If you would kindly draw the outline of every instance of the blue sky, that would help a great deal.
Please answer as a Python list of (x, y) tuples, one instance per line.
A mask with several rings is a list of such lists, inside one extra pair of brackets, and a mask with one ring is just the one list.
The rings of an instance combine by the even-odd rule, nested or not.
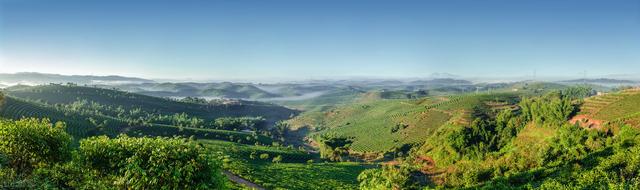
[(299, 0), (293, 1), (279, 0), (181, 1), (121, 0), (0, 0), (0, 72), (30, 71), (69, 74), (123, 75), (156, 78), (237, 79), (284, 78), (300, 79), (357, 76), (382, 77), (423, 77), (435, 72), (445, 72), (467, 76), (491, 77), (500, 76), (510, 77), (530, 75), (535, 69), (540, 76), (580, 76), (583, 71), (595, 75), (640, 73), (640, 0), (467, 0), (413, 1)]

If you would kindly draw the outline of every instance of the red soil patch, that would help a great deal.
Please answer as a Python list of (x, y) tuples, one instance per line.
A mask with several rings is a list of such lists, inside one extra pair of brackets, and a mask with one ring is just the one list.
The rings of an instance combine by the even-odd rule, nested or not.
[(416, 162), (422, 166), (421, 169), (422, 172), (426, 174), (433, 170), (436, 167), (435, 162), (431, 157), (425, 156), (419, 156), (416, 160)]
[(602, 129), (602, 125), (604, 122), (605, 121), (594, 119), (588, 115), (577, 115), (572, 118), (568, 121), (572, 124), (574, 124), (578, 123), (581, 127), (589, 129)]

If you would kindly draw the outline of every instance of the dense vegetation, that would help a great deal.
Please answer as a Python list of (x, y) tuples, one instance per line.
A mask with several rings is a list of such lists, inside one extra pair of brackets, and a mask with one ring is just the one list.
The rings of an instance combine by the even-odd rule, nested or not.
[(3, 159), (0, 165), (0, 185), (4, 188), (36, 188), (40, 189), (63, 188), (85, 189), (90, 188), (109, 189), (212, 189), (225, 187), (225, 181), (220, 170), (221, 164), (201, 146), (189, 140), (174, 138), (134, 138), (123, 136), (113, 139), (104, 136), (91, 138), (82, 140), (79, 147), (75, 150), (71, 146), (71, 136), (64, 132), (64, 124), (60, 123), (53, 125), (47, 120), (31, 119), (23, 119), (18, 121), (4, 120), (0, 121), (0, 153)]
[(366, 170), (359, 177), (361, 189), (419, 189), (431, 187), (505, 189), (511, 188), (570, 189), (635, 189), (640, 188), (640, 167), (638, 153), (640, 146), (640, 131), (637, 126), (619, 125), (609, 125), (598, 130), (582, 128), (578, 125), (569, 124), (568, 119), (579, 110), (580, 101), (584, 94), (575, 92), (588, 92), (588, 89), (570, 89), (561, 92), (549, 93), (543, 96), (522, 98), (516, 110), (505, 109), (495, 114), (477, 115), (470, 125), (453, 125), (441, 128), (421, 147), (414, 149), (410, 156), (398, 159), (396, 163), (377, 169)]

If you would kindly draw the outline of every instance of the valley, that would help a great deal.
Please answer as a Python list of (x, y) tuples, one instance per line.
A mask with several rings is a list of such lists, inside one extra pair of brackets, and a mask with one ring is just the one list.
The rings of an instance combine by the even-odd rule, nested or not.
[[(311, 84), (280, 85), (267, 90), (269, 94), (280, 97), (290, 94), (319, 93), (305, 98), (280, 99), (264, 102), (249, 100), (245, 97), (262, 97), (263, 92), (245, 92), (253, 95), (228, 94), (232, 97), (207, 99), (196, 96), (177, 98), (170, 94), (147, 94), (120, 90), (123, 84), (112, 86), (98, 86), (54, 83), (34, 86), (18, 85), (5, 88), (0, 114), (4, 119), (43, 118), (43, 122), (64, 123), (66, 132), (72, 136), (71, 147), (82, 146), (86, 139), (101, 136), (118, 139), (124, 135), (141, 138), (159, 137), (191, 139), (221, 163), (220, 167), (232, 180), (225, 182), (228, 189), (245, 189), (255, 187), (270, 189), (355, 189), (372, 184), (370, 180), (391, 180), (385, 183), (404, 188), (431, 187), (457, 188), (462, 187), (491, 187), (497, 185), (520, 187), (524, 185), (548, 185), (558, 178), (552, 177), (566, 172), (565, 162), (572, 159), (602, 159), (624, 153), (613, 152), (603, 155), (591, 155), (604, 148), (615, 146), (617, 136), (638, 130), (638, 89), (609, 89), (605, 92), (597, 92), (588, 85), (570, 86), (547, 82), (523, 82), (492, 84), (478, 84), (449, 80), (454, 83), (414, 86), (401, 86), (405, 84), (382, 84), (369, 82), (355, 86), (323, 84), (319, 87)], [(554, 139), (583, 133), (590, 137), (586, 140), (576, 137), (573, 145), (558, 150)], [(526, 181), (528, 175), (538, 176), (535, 183), (512, 182), (515, 178)], [(482, 165), (470, 171), (485, 177), (468, 177), (471, 163)], [(559, 158), (543, 157), (545, 151), (553, 151)], [(561, 151), (574, 149), (579, 144), (579, 153)], [(597, 162), (587, 166), (597, 170), (600, 166)], [(578, 177), (572, 175), (561, 179), (570, 180)], [(535, 172), (521, 177), (519, 172)], [(589, 168), (575, 172), (591, 172)], [(414, 173), (410, 179), (405, 172)], [(640, 138), (632, 135), (625, 138)], [(236, 86), (232, 82), (225, 86)], [(538, 171), (540, 167), (549, 171)]]

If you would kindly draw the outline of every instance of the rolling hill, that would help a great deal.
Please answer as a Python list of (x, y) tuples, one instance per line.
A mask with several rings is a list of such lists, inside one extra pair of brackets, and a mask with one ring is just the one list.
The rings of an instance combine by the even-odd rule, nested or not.
[(164, 136), (168, 137), (177, 136), (189, 137), (192, 136), (203, 139), (214, 139), (231, 141), (235, 141), (239, 139), (252, 139), (244, 142), (251, 144), (258, 142), (265, 144), (271, 144), (272, 140), (265, 136), (244, 132), (209, 129), (203, 129), (180, 127), (157, 124), (152, 124), (149, 126), (142, 126), (128, 123), (124, 121), (108, 115), (92, 114), (64, 111), (57, 109), (53, 106), (9, 96), (5, 96), (0, 107), (0, 117), (11, 119), (18, 119), (26, 117), (43, 118), (47, 118), (52, 122), (65, 122), (67, 127), (66, 131), (78, 140), (82, 138), (98, 135), (106, 135), (114, 137), (120, 134), (127, 134), (131, 136)]
[(269, 121), (274, 122), (280, 120), (287, 119), (292, 115), (297, 115), (297, 111), (271, 104), (265, 103), (245, 101), (232, 101), (213, 104), (200, 104), (175, 101), (169, 99), (150, 96), (110, 89), (96, 88), (83, 86), (65, 85), (42, 85), (38, 86), (17, 86), (4, 89), (8, 95), (29, 100), (40, 101), (49, 104), (69, 104), (79, 100), (85, 100), (116, 107), (120, 106), (127, 110), (130, 109), (139, 108), (145, 111), (162, 114), (188, 113), (190, 115), (200, 117), (207, 120), (223, 117), (260, 116), (264, 117)]
[(113, 85), (103, 86), (101, 87), (108, 88), (114, 87), (125, 91), (159, 97), (204, 97), (210, 99), (224, 98), (243, 99), (255, 99), (280, 97), (280, 95), (268, 92), (248, 83), (232, 83), (228, 82), (216, 83), (204, 83), (186, 82), (184, 83), (151, 83), (131, 84)]
[(344, 136), (354, 137), (354, 141), (350, 149), (355, 152), (383, 152), (409, 144), (420, 144), (437, 129), (447, 123), (466, 125), (478, 107), (489, 110), (495, 107), (505, 107), (515, 102), (520, 94), (516, 93), (500, 93), (496, 94), (479, 94), (448, 96), (432, 97), (417, 99), (376, 99), (366, 100), (338, 107), (327, 111), (307, 112), (288, 121), (293, 128), (310, 128), (318, 132), (310, 134), (312, 139), (323, 133), (334, 133)]

